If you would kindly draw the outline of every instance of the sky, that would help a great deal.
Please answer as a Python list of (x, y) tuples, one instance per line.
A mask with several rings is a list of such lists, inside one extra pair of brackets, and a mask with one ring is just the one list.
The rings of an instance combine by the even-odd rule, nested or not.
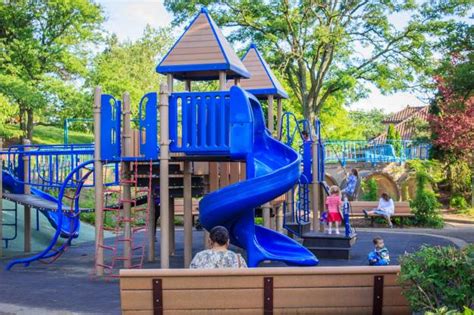
[[(103, 6), (107, 19), (105, 25), (106, 30), (117, 35), (120, 40), (135, 40), (141, 36), (147, 24), (153, 27), (168, 26), (172, 20), (172, 15), (165, 10), (162, 0), (97, 0)], [(398, 111), (408, 105), (413, 106), (422, 106), (426, 104), (426, 95), (418, 97), (412, 93), (408, 92), (401, 92), (383, 96), (375, 86), (368, 86), (371, 92), (368, 97), (355, 103), (349, 105), (349, 109), (356, 109), (369, 110), (375, 108), (382, 109), (387, 113)], [(391, 22), (399, 27), (403, 27), (409, 17), (400, 15), (390, 17)], [(183, 30), (179, 29), (175, 31), (178, 36)]]

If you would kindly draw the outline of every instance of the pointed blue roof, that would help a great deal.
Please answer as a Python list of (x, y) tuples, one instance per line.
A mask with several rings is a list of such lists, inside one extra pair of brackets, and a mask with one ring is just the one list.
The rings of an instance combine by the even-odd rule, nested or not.
[(183, 33), (158, 65), (156, 71), (162, 74), (173, 74), (175, 78), (182, 80), (213, 80), (218, 78), (220, 71), (226, 71), (228, 78), (249, 78), (250, 74), (227, 40), (206, 9), (202, 8)]
[(273, 95), (279, 98), (288, 98), (288, 95), (279, 81), (272, 72), (269, 65), (266, 62), (255, 44), (252, 43), (246, 52), (242, 59), (242, 61), (246, 68), (250, 71), (251, 75), (250, 79), (243, 79), (240, 83), (241, 87), (245, 89), (259, 98), (265, 98), (270, 95)]

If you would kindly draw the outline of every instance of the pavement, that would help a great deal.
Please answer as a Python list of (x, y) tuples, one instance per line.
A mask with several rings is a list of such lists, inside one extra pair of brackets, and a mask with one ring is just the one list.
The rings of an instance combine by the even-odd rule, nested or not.
[[(9, 257), (0, 261), (0, 315), (11, 314), (120, 314), (119, 284), (117, 280), (96, 279), (93, 275), (94, 247), (93, 241), (85, 241), (71, 247), (65, 254), (54, 263), (47, 265), (37, 262), (28, 267), (15, 266), (12, 271), (3, 271)], [(431, 246), (445, 246), (449, 245), (461, 247), (474, 242), (474, 225), (458, 225), (447, 227), (441, 230), (408, 228), (402, 229), (377, 229), (361, 228), (357, 229), (358, 239), (353, 248), (350, 260), (336, 260), (324, 259), (320, 261), (320, 266), (346, 266), (367, 265), (366, 255), (372, 248), (372, 239), (376, 236), (383, 237), (390, 252), (393, 264), (398, 264), (398, 257), (406, 252), (414, 252), (424, 245)], [(172, 268), (183, 268), (183, 230), (178, 228), (176, 238), (176, 254), (172, 256), (170, 261)], [(202, 231), (193, 231), (193, 252), (195, 253), (202, 249), (204, 236)], [(154, 263), (146, 263), (144, 268), (159, 268), (159, 259)], [(282, 263), (268, 263), (261, 266), (282, 266)], [(156, 252), (159, 253), (159, 239), (158, 239)]]

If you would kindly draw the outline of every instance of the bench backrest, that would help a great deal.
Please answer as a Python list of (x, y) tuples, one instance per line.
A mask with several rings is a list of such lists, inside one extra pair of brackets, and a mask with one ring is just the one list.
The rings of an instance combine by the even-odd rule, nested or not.
[[(352, 200), (351, 205), (352, 214), (361, 215), (363, 215), (363, 209), (370, 210), (374, 209), (378, 206), (378, 202), (376, 201), (353, 201)], [(407, 214), (411, 213), (409, 202), (394, 202), (395, 210), (395, 215), (398, 214)]]
[(406, 300), (401, 294), (401, 288), (397, 283), (399, 266), (372, 267), (367, 266), (353, 267), (267, 268), (205, 270), (173, 269), (120, 270), (120, 281), (121, 303), (123, 314), (178, 314), (193, 310), (193, 314), (265, 314), (293, 313), (322, 314), (411, 314)]

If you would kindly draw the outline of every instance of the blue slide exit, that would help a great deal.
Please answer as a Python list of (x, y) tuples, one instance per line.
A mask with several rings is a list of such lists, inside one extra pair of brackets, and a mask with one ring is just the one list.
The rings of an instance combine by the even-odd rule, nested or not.
[[(6, 171), (2, 171), (3, 181), (3, 185), (5, 189), (11, 193), (16, 194), (23, 194), (23, 185), (16, 181), (12, 174)], [(79, 234), (80, 224), (79, 220), (76, 224), (72, 220), (63, 219), (61, 223), (61, 237), (66, 238), (72, 237), (77, 238)], [(57, 222), (59, 222), (58, 213), (54, 211), (46, 209), (42, 209), (39, 211), (43, 214), (54, 229), (57, 229)], [(58, 199), (50, 195), (41, 190), (31, 187), (31, 193), (46, 200), (51, 201), (57, 203)]]
[[(254, 209), (271, 200), (285, 193), (295, 185), (300, 175), (300, 159), (297, 152), (273, 138), (265, 126), (264, 116), (257, 98), (234, 86), (231, 90), (230, 119), (231, 126), (230, 137), (230, 143), (231, 157), (233, 151), (238, 152), (234, 158), (245, 158), (246, 162), (247, 177), (246, 181), (234, 184), (209, 194), (200, 201), (200, 220), (204, 227), (209, 230), (214, 226), (223, 225), (229, 229), (232, 243), (246, 250), (249, 267), (255, 267), (264, 260), (282, 261), (289, 265), (310, 266), (317, 265), (319, 261), (310, 251), (294, 240), (280, 233), (254, 224)], [(241, 149), (246, 146), (252, 148), (243, 155)], [(242, 145), (248, 139), (249, 143)]]

